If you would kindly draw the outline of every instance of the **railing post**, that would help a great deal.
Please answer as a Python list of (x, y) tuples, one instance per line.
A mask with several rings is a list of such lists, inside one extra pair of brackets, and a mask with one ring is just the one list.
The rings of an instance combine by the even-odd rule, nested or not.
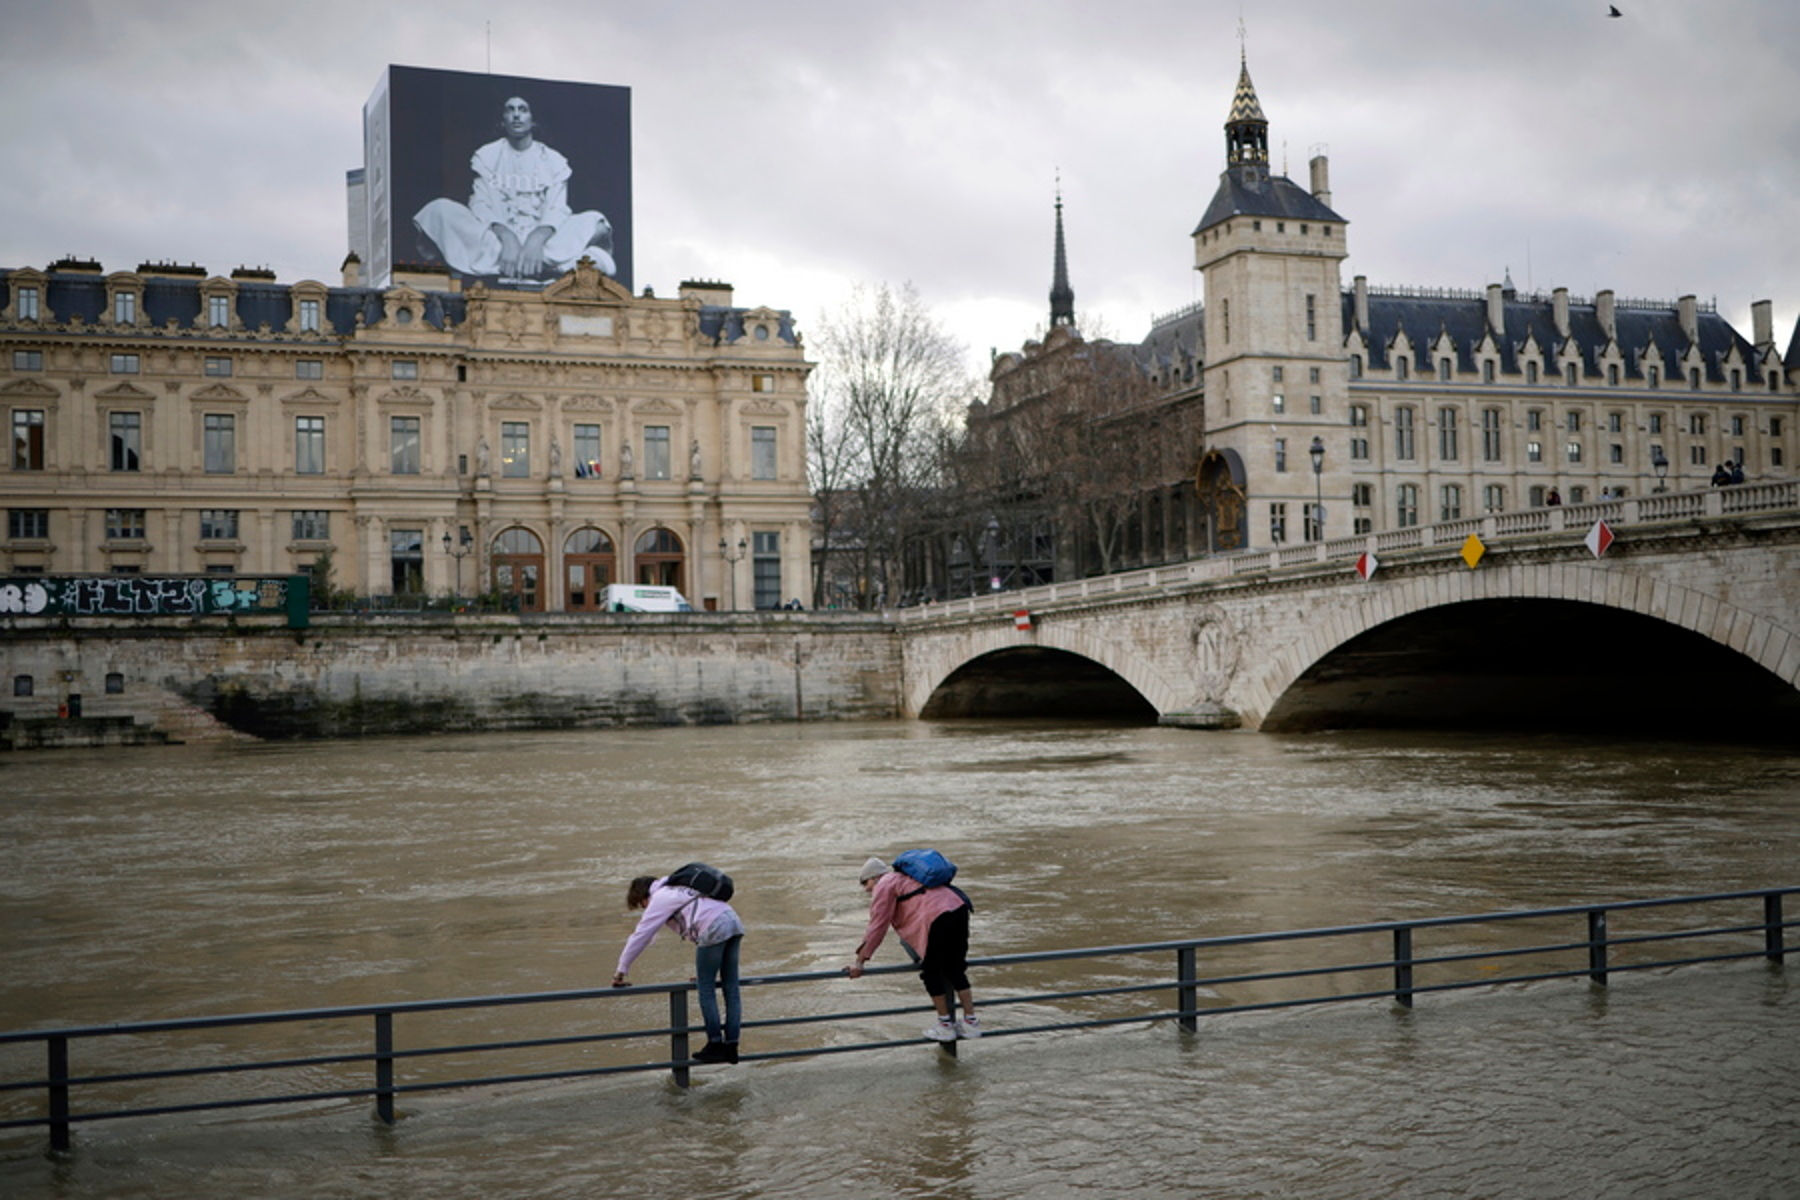
[(72, 1145), (69, 1117), (69, 1087), (68, 1042), (65, 1036), (52, 1036), (47, 1039), (48, 1063), (48, 1100), (51, 1149), (54, 1153), (68, 1153)]
[(1397, 1002), (1408, 1009), (1413, 1008), (1413, 971), (1412, 930), (1410, 926), (1393, 929), (1394, 955), (1394, 995)]
[(1784, 960), (1785, 937), (1782, 898), (1781, 893), (1771, 893), (1764, 896), (1765, 950), (1765, 956), (1770, 961), (1780, 963)]
[(1192, 946), (1184, 946), (1177, 949), (1177, 972), (1178, 976), (1177, 1005), (1179, 1012), (1179, 1026), (1183, 1031), (1192, 1033), (1197, 1031), (1197, 950)]
[(1601, 986), (1607, 985), (1607, 913), (1605, 909), (1593, 909), (1588, 914), (1589, 974), (1592, 982)]
[(672, 1075), (675, 1085), (684, 1088), (689, 1086), (689, 1070), (686, 1064), (690, 1057), (689, 1051), (688, 1020), (685, 988), (675, 987), (668, 993), (671, 1032), (670, 1039), (670, 1053), (673, 1064)]
[(395, 1123), (392, 1013), (383, 1011), (375, 1013), (375, 1076), (377, 1117), (383, 1124), (391, 1125)]

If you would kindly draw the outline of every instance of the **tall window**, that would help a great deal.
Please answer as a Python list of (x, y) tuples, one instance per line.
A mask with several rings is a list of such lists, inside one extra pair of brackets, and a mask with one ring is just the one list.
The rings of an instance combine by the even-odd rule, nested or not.
[(46, 540), (49, 536), (49, 509), (8, 509), (7, 537), (12, 540)]
[(646, 426), (644, 431), (645, 453), (645, 479), (666, 480), (671, 478), (671, 453), (670, 428), (666, 426)]
[(1315, 542), (1323, 539), (1323, 507), (1312, 502), (1306, 502), (1302, 504), (1303, 536), (1306, 542)]
[(1400, 407), (1395, 410), (1395, 457), (1400, 460), (1411, 460), (1415, 459), (1414, 422), (1414, 410), (1410, 407)]
[(295, 422), (295, 471), (299, 474), (322, 474), (325, 469), (325, 418), (320, 416), (298, 416)]
[(105, 535), (108, 540), (143, 540), (146, 535), (145, 509), (107, 509), (105, 519)]
[(1272, 544), (1281, 544), (1286, 542), (1287, 526), (1286, 518), (1287, 506), (1282, 502), (1270, 503), (1269, 509), (1270, 515), (1270, 539)]
[(1649, 432), (1653, 434), (1661, 434), (1663, 431), (1663, 415), (1660, 413), (1654, 413), (1649, 415)]
[(239, 514), (237, 510), (201, 510), (200, 535), (202, 541), (234, 541), (238, 539), (239, 523)]
[(751, 475), (753, 480), (774, 480), (777, 476), (776, 447), (776, 427), (758, 426), (751, 429)]
[(577, 478), (599, 478), (601, 474), (601, 427), (597, 424), (575, 424), (574, 429), (574, 440), (573, 451), (575, 460), (574, 469)]
[(414, 595), (423, 591), (423, 531), (414, 529), (393, 529), (389, 531), (390, 547), (391, 588), (395, 595)]
[(1497, 514), (1505, 511), (1505, 485), (1491, 484), (1484, 487), (1483, 500), (1485, 511), (1490, 514)]
[(1689, 423), (1689, 434), (1702, 437), (1706, 432), (1707, 423), (1705, 414), (1690, 414)]
[(1452, 376), (1452, 360), (1446, 356), (1439, 359), (1438, 370), (1438, 377), (1440, 381), (1450, 381)]
[(1399, 485), (1396, 490), (1397, 510), (1397, 525), (1402, 528), (1418, 525), (1418, 485), (1409, 483)]
[(1582, 461), (1582, 447), (1580, 442), (1572, 440), (1566, 443), (1566, 460), (1570, 463), (1578, 463)]
[(1526, 383), (1535, 385), (1538, 382), (1539, 374), (1539, 364), (1534, 360), (1528, 360), (1526, 364)]
[(115, 294), (114, 299), (114, 322), (118, 324), (136, 324), (137, 298), (135, 293), (122, 291)]
[(35, 321), (40, 319), (39, 290), (35, 286), (18, 288), (15, 299), (15, 314), (17, 319), (23, 321)]
[(1395, 364), (1396, 378), (1399, 380), (1406, 380), (1409, 378), (1410, 366), (1408, 359), (1404, 355), (1397, 357)]
[(136, 412), (114, 412), (109, 415), (110, 470), (117, 472), (135, 472), (141, 470), (141, 414)]
[(1543, 462), (1543, 450), (1541, 442), (1533, 440), (1527, 443), (1527, 461), (1533, 463)]
[(1287, 438), (1275, 438), (1274, 443), (1274, 470), (1279, 473), (1286, 472), (1287, 452)]
[(235, 471), (235, 416), (231, 414), (205, 414), (203, 421), (203, 470), (208, 473), (231, 473)]
[(1462, 513), (1462, 487), (1457, 484), (1440, 485), (1440, 521), (1449, 521), (1460, 520)]
[(1495, 408), (1484, 409), (1482, 415), (1482, 430), (1483, 460), (1489, 462), (1500, 462), (1502, 457), (1502, 411)]
[(503, 422), (501, 426), (501, 456), (503, 477), (527, 478), (530, 472), (529, 451), (529, 424), (525, 422)]
[(212, 327), (219, 328), (228, 327), (230, 323), (230, 302), (229, 297), (220, 295), (208, 296), (208, 324)]
[(1543, 410), (1533, 409), (1527, 411), (1527, 427), (1528, 431), (1536, 432), (1541, 430), (1543, 426)]
[(781, 607), (782, 599), (779, 532), (752, 532), (752, 545), (754, 607), (758, 609), (772, 609)]
[(295, 541), (329, 541), (329, 512), (325, 510), (295, 510), (292, 515), (291, 537)]
[(1220, 303), (1223, 339), (1228, 344), (1231, 338), (1230, 319), (1230, 307), (1228, 298), (1223, 298)]
[(12, 414), (13, 452), (12, 457), (12, 470), (42, 470), (45, 466), (44, 411), (33, 409), (13, 409)]
[(1439, 456), (1443, 461), (1452, 462), (1459, 460), (1459, 438), (1457, 418), (1457, 409), (1446, 407), (1439, 410)]
[[(1350, 442), (1350, 455), (1353, 460), (1367, 460), (1369, 456), (1369, 442), (1365, 433), (1353, 432)], [(1366, 405), (1357, 404), (1350, 407), (1350, 424), (1354, 431), (1365, 430), (1368, 424), (1368, 409)]]
[(1305, 297), (1305, 313), (1308, 341), (1317, 340), (1316, 296), (1308, 293)]
[(407, 475), (420, 473), (422, 464), (421, 447), (421, 418), (414, 416), (391, 416), (390, 421), (390, 446), (391, 474)]
[(1582, 417), (1580, 411), (1572, 410), (1566, 413), (1566, 423), (1567, 431), (1571, 433), (1575, 433), (1580, 431), (1582, 426)]
[(320, 302), (316, 299), (301, 299), (299, 306), (299, 329), (304, 332), (317, 332), (320, 328)]
[(1614, 433), (1622, 432), (1623, 428), (1623, 414), (1619, 412), (1613, 412), (1608, 415), (1608, 431)]
[(1578, 381), (1577, 370), (1577, 366), (1573, 362), (1565, 365), (1564, 372), (1566, 385), (1570, 387), (1576, 386)]

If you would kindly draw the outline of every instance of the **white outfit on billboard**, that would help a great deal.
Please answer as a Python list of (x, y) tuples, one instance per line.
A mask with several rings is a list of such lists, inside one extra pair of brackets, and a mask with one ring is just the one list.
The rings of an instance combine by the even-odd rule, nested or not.
[(571, 270), (582, 257), (591, 257), (602, 272), (611, 276), (616, 269), (611, 250), (611, 225), (598, 211), (571, 212), (566, 193), (572, 172), (566, 157), (535, 140), (521, 152), (503, 138), (477, 149), (470, 162), (476, 179), (468, 206), (443, 197), (429, 202), (414, 217), (415, 226), (437, 246), (447, 264), (464, 275), (497, 275), (503, 246), (492, 225), (507, 226), (523, 244), (538, 227), (550, 226), (554, 231), (543, 247), (544, 263), (558, 274)]

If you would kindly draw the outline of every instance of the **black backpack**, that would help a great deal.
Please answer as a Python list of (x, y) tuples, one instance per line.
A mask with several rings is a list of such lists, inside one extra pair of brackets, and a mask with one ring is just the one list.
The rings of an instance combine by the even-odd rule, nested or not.
[(678, 868), (667, 876), (666, 883), (671, 886), (681, 886), (690, 888), (702, 896), (728, 902), (734, 894), (734, 885), (731, 877), (718, 869), (699, 862), (692, 862)]

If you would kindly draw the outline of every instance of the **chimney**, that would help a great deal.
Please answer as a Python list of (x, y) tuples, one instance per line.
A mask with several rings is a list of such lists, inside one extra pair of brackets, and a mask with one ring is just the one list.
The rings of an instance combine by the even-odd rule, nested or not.
[(1569, 296), (1567, 287), (1559, 287), (1553, 290), (1553, 321), (1558, 337), (1565, 339), (1570, 336), (1569, 303)]
[(1494, 283), (1488, 285), (1486, 289), (1487, 313), (1488, 326), (1498, 340), (1504, 333), (1504, 300), (1502, 284)]
[(1366, 276), (1358, 274), (1353, 279), (1353, 303), (1355, 328), (1366, 335), (1369, 329), (1368, 293)]
[(344, 287), (361, 287), (361, 259), (353, 250), (343, 261), (341, 265), (342, 275), (342, 283)]
[(1758, 352), (1765, 352), (1773, 347), (1772, 302), (1768, 300), (1759, 300), (1752, 304), (1753, 343)]
[(1680, 324), (1684, 335), (1691, 346), (1698, 342), (1698, 317), (1697, 300), (1694, 295), (1690, 294), (1679, 298), (1678, 307)]
[(1328, 160), (1326, 155), (1320, 154), (1310, 159), (1311, 189), (1313, 197), (1328, 208), (1331, 203), (1328, 174)]
[(1597, 292), (1595, 300), (1596, 316), (1604, 337), (1609, 341), (1616, 341), (1615, 297), (1613, 290), (1608, 289)]

